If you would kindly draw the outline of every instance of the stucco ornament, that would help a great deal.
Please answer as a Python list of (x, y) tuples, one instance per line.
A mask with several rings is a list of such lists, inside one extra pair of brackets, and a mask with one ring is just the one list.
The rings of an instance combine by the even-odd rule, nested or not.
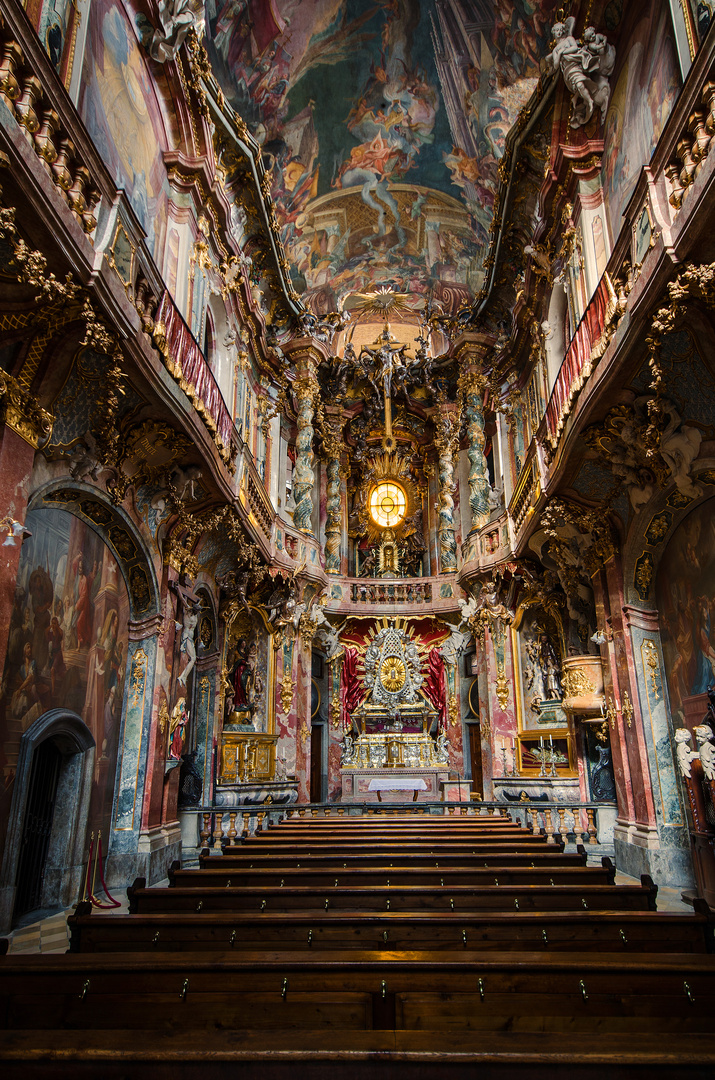
[(159, 27), (155, 28), (143, 17), (138, 21), (142, 42), (152, 58), (161, 64), (174, 59), (192, 27), (200, 41), (203, 36), (205, 28), (204, 6), (199, 0), (160, 0), (158, 5)]
[(678, 766), (682, 777), (688, 779), (691, 777), (691, 762), (699, 756), (697, 752), (691, 749), (689, 744), (692, 737), (688, 729), (684, 728), (680, 728), (675, 730), (674, 736), (676, 744), (676, 754)]
[(709, 780), (715, 780), (715, 743), (712, 742), (713, 734), (708, 724), (695, 726), (694, 732), (698, 745), (699, 755), (702, 765), (705, 777)]
[(602, 123), (605, 119), (610, 95), (610, 86), (608, 80), (614, 69), (616, 55), (614, 47), (608, 43), (604, 35), (597, 33), (593, 27), (587, 27), (580, 42), (573, 35), (576, 19), (570, 16), (563, 22), (557, 22), (553, 28), (555, 43), (554, 49), (545, 59), (547, 71), (560, 70), (567, 88), (572, 96), (572, 115), (570, 126), (575, 129), (586, 124), (596, 108), (600, 109)]

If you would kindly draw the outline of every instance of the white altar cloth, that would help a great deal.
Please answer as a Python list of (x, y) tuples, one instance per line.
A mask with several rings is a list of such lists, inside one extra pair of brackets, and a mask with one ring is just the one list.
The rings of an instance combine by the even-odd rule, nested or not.
[(383, 776), (371, 778), (368, 789), (370, 791), (400, 790), (421, 791), (428, 790), (428, 786), (423, 778), (419, 777), (409, 777), (399, 776), (395, 777)]

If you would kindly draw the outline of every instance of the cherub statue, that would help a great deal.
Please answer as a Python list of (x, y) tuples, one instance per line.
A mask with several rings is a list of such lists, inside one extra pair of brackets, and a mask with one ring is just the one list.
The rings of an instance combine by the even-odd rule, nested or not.
[(685, 728), (680, 728), (675, 730), (674, 736), (676, 744), (676, 753), (677, 761), (682, 777), (690, 780), (691, 774), (691, 761), (699, 756), (697, 752), (692, 750), (689, 744), (692, 737), (690, 731)]
[(698, 745), (699, 755), (705, 777), (709, 780), (715, 780), (715, 743), (712, 742), (713, 734), (708, 724), (695, 726), (694, 732)]

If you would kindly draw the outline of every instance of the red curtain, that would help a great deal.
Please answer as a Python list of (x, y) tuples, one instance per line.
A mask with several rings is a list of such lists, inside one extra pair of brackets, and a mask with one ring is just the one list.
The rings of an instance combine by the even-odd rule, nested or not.
[(428, 655), (428, 660), (427, 664), (428, 672), (427, 676), (424, 680), (421, 688), (428, 701), (437, 710), (440, 728), (446, 726), (447, 718), (447, 699), (444, 660), (437, 648), (433, 648)]
[(351, 724), (351, 715), (360, 703), (363, 697), (363, 688), (357, 674), (358, 658), (358, 652), (356, 648), (345, 647), (342, 671), (340, 691), (341, 717), (344, 730), (348, 730)]

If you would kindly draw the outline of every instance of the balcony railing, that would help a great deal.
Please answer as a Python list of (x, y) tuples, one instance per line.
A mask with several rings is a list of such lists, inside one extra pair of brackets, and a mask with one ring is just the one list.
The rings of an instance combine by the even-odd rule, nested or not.
[(574, 399), (591, 373), (595, 361), (603, 355), (610, 339), (610, 323), (616, 312), (616, 295), (607, 271), (602, 277), (571, 341), (556, 379), (546, 411), (546, 422), (547, 436), (553, 448), (557, 445), (559, 435), (570, 412)]
[(231, 463), (238, 449), (238, 438), (235, 426), (214, 376), (192, 333), (176, 307), (166, 289), (159, 302), (156, 313), (153, 337), (163, 356), (167, 368), (187, 395), (215, 438), (220, 454), (227, 464)]
[(432, 582), (418, 579), (406, 579), (395, 581), (386, 581), (375, 579), (358, 579), (351, 582), (351, 598), (354, 603), (377, 604), (427, 604), (432, 602)]

